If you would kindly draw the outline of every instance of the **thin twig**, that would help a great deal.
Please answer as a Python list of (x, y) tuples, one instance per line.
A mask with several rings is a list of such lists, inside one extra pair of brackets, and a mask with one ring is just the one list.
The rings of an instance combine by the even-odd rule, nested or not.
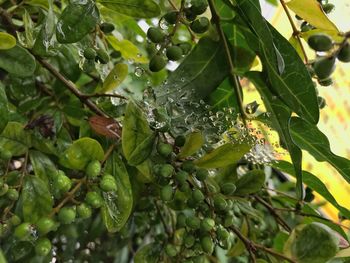
[(7, 28), (8, 33), (16, 37), (16, 28), (12, 21), (10, 14), (4, 9), (0, 7), (0, 15), (2, 24)]
[(94, 94), (85, 94), (82, 96), (86, 98), (101, 97), (113, 97), (122, 99), (127, 100), (128, 98), (122, 95), (118, 94), (103, 94), (98, 93)]
[(290, 13), (288, 8), (285, 3), (284, 0), (280, 0), (280, 2), (288, 18), (288, 19), (293, 31), (293, 38), (294, 36), (297, 40), (301, 48), (305, 61), (306, 65), (308, 62), (308, 58), (304, 47), (301, 40), (300, 36), (300, 32), (297, 28)]
[(230, 72), (230, 76), (236, 95), (237, 104), (238, 104), (242, 120), (246, 126), (246, 116), (243, 104), (243, 100), (240, 88), (240, 85), (238, 77), (235, 73), (235, 69), (231, 55), (230, 49), (225, 35), (221, 25), (220, 17), (216, 10), (215, 5), (213, 0), (208, 0), (208, 1), (212, 16), (212, 20), (215, 25), (221, 41), (223, 43), (225, 52), (226, 59), (228, 63)]

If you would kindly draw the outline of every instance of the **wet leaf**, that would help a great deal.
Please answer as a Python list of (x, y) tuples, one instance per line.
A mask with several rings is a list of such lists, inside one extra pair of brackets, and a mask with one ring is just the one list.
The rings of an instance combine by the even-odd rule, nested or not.
[(151, 243), (139, 248), (134, 257), (134, 262), (137, 263), (155, 263), (159, 262), (159, 258), (161, 250), (159, 243)]
[(238, 161), (250, 150), (250, 146), (247, 144), (237, 144), (227, 143), (213, 150), (194, 162), (198, 167), (207, 168), (207, 169), (224, 167), (229, 165), (234, 164)]
[(63, 43), (73, 43), (77, 42), (94, 29), (99, 20), (99, 12), (94, 2), (90, 0), (84, 1), (77, 1), (73, 2), (66, 7), (62, 13), (57, 23), (56, 28), (56, 35), (58, 42)]
[(97, 160), (101, 161), (104, 156), (104, 152), (102, 147), (99, 142), (93, 139), (88, 137), (84, 137), (74, 141), (72, 145), (68, 147), (65, 151), (60, 157), (60, 163), (64, 166), (71, 169), (83, 170), (88, 163), (93, 160)]
[(126, 15), (134, 17), (143, 18), (150, 18), (158, 16), (160, 13), (160, 9), (157, 3), (156, 3), (152, 0), (130, 0), (126, 1), (122, 0), (98, 0), (98, 2), (102, 4), (104, 6), (112, 10), (120, 13)]
[(18, 156), (22, 155), (28, 151), (32, 144), (30, 134), (24, 130), (24, 128), (22, 124), (15, 122), (9, 122), (5, 128), (0, 136), (0, 149), (9, 151), (10, 152), (12, 156)]
[(242, 196), (254, 193), (260, 191), (265, 182), (265, 174), (263, 170), (254, 170), (248, 172), (237, 180), (235, 184), (236, 184), (236, 190), (233, 195), (242, 195)]
[(104, 201), (104, 205), (101, 209), (101, 215), (104, 223), (108, 231), (112, 233), (119, 231), (123, 227), (127, 221), (131, 213), (133, 205), (133, 197), (132, 190), (129, 178), (129, 175), (121, 158), (117, 153), (113, 153), (111, 158), (107, 162), (106, 172), (112, 174), (116, 180), (117, 186), (117, 191), (109, 192), (103, 194)]
[(9, 113), (7, 96), (6, 96), (4, 84), (0, 83), (0, 134), (2, 133), (8, 122), (9, 118)]
[(55, 165), (51, 159), (46, 155), (39, 151), (35, 151), (33, 150), (29, 152), (29, 154), (30, 160), (33, 167), (34, 173), (36, 176), (46, 183), (48, 183), (49, 179), (53, 179), (57, 174), (58, 171)]
[(179, 158), (185, 158), (195, 153), (201, 148), (204, 143), (204, 139), (202, 133), (200, 132), (192, 132), (186, 136), (186, 141), (184, 146), (182, 148), (181, 146), (180, 152), (178, 155)]
[(4, 50), (13, 48), (16, 44), (16, 38), (11, 35), (5, 32), (0, 32), (0, 50)]
[(156, 134), (151, 134), (137, 146), (130, 156), (128, 162), (129, 165), (136, 166), (141, 164), (142, 163), (151, 155), (153, 148), (156, 136)]
[(127, 64), (119, 63), (120, 64), (116, 64), (115, 66), (110, 72), (103, 83), (101, 90), (97, 89), (96, 92), (101, 93), (103, 93), (114, 90), (123, 82), (128, 75), (128, 68)]
[(1, 68), (10, 73), (17, 76), (24, 77), (32, 76), (36, 67), (36, 63), (34, 57), (25, 49), (17, 45), (16, 46), (10, 49), (4, 50), (0, 50), (0, 68)]
[(52, 196), (49, 190), (48, 184), (43, 181), (38, 177), (29, 175), (24, 177), (24, 183), (22, 193), (23, 215), (25, 221), (35, 223), (40, 217), (47, 216), (51, 212), (53, 205), (53, 201)]

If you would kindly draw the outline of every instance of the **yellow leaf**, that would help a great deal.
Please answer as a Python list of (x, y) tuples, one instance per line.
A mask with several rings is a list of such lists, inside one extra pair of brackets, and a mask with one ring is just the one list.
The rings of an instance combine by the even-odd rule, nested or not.
[(179, 158), (184, 158), (190, 156), (195, 153), (201, 148), (204, 143), (204, 139), (202, 133), (200, 132), (193, 132), (186, 136), (186, 141), (185, 145), (181, 148), (180, 152), (178, 155)]
[(338, 31), (330, 30), (317, 29), (313, 29), (305, 32), (301, 32), (301, 37), (306, 40), (312, 35), (316, 34), (320, 34), (321, 33), (326, 34), (331, 37), (334, 41), (339, 42), (341, 42), (344, 38)]
[(302, 60), (304, 61), (305, 59), (304, 52), (303, 54), (302, 48), (297, 38), (293, 35), (292, 35), (289, 40), (289, 42), (295, 49)]
[(103, 92), (101, 93), (107, 92), (113, 90), (119, 86), (124, 80), (127, 77), (128, 73), (128, 66), (125, 64), (120, 63), (120, 64), (115, 65), (115, 66), (110, 72), (106, 78), (100, 91), (99, 89), (97, 92)]
[(316, 1), (318, 0), (292, 0), (285, 4), (296, 14), (315, 27), (322, 30), (326, 30), (339, 32), (339, 31), (335, 24), (331, 21), (329, 19), (323, 11), (321, 5)]
[(16, 38), (9, 34), (4, 32), (0, 32), (0, 50), (10, 49), (13, 48), (16, 44)]
[(128, 40), (124, 39), (125, 40), (119, 40), (113, 36), (106, 36), (107, 40), (110, 44), (116, 51), (120, 51), (122, 55), (122, 57), (128, 60), (132, 60), (137, 63), (148, 63), (148, 59), (144, 56), (142, 54), (138, 47)]

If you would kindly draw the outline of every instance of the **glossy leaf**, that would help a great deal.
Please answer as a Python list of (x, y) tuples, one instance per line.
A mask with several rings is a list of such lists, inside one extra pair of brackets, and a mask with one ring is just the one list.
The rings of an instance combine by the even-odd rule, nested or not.
[(1, 68), (10, 73), (17, 76), (21, 77), (25, 77), (32, 76), (36, 67), (36, 63), (34, 57), (25, 49), (17, 45), (16, 46), (10, 49), (4, 50), (0, 50), (0, 68)]
[[(340, 205), (329, 191), (326, 185), (317, 177), (311, 173), (303, 170), (302, 172), (303, 182), (314, 191), (321, 195), (321, 196), (335, 207), (341, 212), (341, 214), (347, 218), (350, 218), (350, 210)], [(275, 167), (282, 171), (287, 173), (293, 176), (295, 176), (295, 172), (293, 170), (293, 165), (285, 161), (279, 161), (279, 162), (273, 165)]]
[(93, 160), (97, 160), (101, 161), (104, 156), (104, 151), (102, 147), (99, 142), (93, 139), (88, 137), (84, 137), (74, 141), (72, 145), (66, 149), (64, 153), (60, 157), (60, 163), (64, 166), (72, 169), (83, 170), (89, 162)]
[(262, 187), (265, 182), (265, 174), (263, 170), (254, 170), (248, 172), (237, 180), (235, 184), (236, 184), (236, 191), (233, 193), (236, 195), (246, 195), (254, 193), (260, 191)]
[(114, 11), (130, 16), (140, 18), (150, 18), (158, 16), (160, 13), (160, 9), (157, 3), (152, 0), (130, 0), (126, 1), (122, 0), (98, 0), (98, 2), (102, 4), (104, 6)]
[(207, 168), (207, 169), (224, 167), (235, 163), (241, 159), (250, 149), (250, 146), (247, 144), (236, 144), (228, 143), (221, 146), (206, 154), (194, 162), (198, 167)]
[(73, 2), (66, 7), (62, 13), (57, 23), (56, 28), (56, 35), (58, 42), (63, 43), (73, 43), (77, 42), (94, 29), (99, 20), (99, 12), (94, 2), (90, 0), (80, 1)]
[(334, 31), (338, 31), (337, 27), (336, 26), (327, 16), (323, 11), (320, 3), (316, 0), (310, 0), (306, 1), (302, 0), (291, 0), (286, 3), (287, 6), (296, 14), (315, 27), (319, 29)]
[(108, 231), (112, 233), (119, 231), (123, 227), (127, 221), (131, 213), (133, 205), (133, 195), (128, 173), (122, 160), (121, 157), (114, 153), (113, 153), (111, 158), (108, 160), (107, 165), (106, 172), (112, 174), (116, 180), (117, 187), (117, 191), (109, 192), (103, 194), (104, 204), (101, 210), (101, 215), (104, 223)]
[(13, 48), (16, 44), (16, 38), (11, 35), (5, 32), (0, 32), (0, 50), (4, 50)]
[(291, 115), (290, 109), (279, 99), (273, 95), (267, 86), (261, 73), (255, 72), (250, 72), (245, 75), (252, 82), (258, 90), (262, 97), (266, 109), (270, 114), (270, 118), (272, 127), (277, 131), (281, 140), (285, 145), (291, 157), (293, 163), (296, 176), (297, 180), (297, 195), (299, 199), (302, 199), (302, 172), (301, 174), (302, 153), (300, 149), (294, 143), (291, 138), (290, 132), (288, 126)]
[[(159, 97), (158, 99), (160, 103), (164, 103), (170, 98), (177, 101), (182, 97), (194, 97), (198, 99), (207, 97), (213, 91), (217, 88), (228, 75), (229, 71), (224, 52), (223, 46), (219, 43), (207, 37), (203, 37), (188, 56), (184, 60), (175, 71), (170, 74), (168, 78), (167, 83), (158, 89)], [(220, 64), (216, 62), (220, 60)]]
[(113, 68), (107, 76), (103, 83), (102, 89), (101, 90), (97, 89), (96, 92), (101, 93), (103, 93), (114, 90), (115, 89), (123, 82), (128, 75), (128, 68), (127, 64), (119, 63), (120, 64), (116, 64), (114, 68)]
[(4, 84), (0, 83), (0, 134), (2, 133), (8, 122), (9, 118), (9, 113), (7, 96), (6, 96)]
[(56, 55), (57, 59), (59, 65), (60, 71), (64, 76), (73, 82), (77, 81), (79, 78), (81, 74), (81, 72), (78, 64), (70, 46), (66, 45), (64, 45), (60, 48), (60, 52)]
[(106, 38), (107, 40), (114, 50), (122, 52), (121, 53), (123, 58), (127, 60), (131, 60), (135, 62), (136, 63), (148, 63), (148, 59), (144, 56), (140, 56), (141, 52), (138, 47), (133, 44), (133, 43), (126, 39), (120, 40), (113, 36), (107, 36)]
[(10, 152), (12, 156), (18, 156), (22, 155), (28, 151), (28, 150), (31, 146), (31, 138), (29, 134), (24, 129), (23, 125), (19, 123), (15, 122), (9, 122), (5, 128), (0, 136), (0, 149), (6, 150)]
[(151, 134), (137, 146), (130, 156), (128, 162), (129, 165), (135, 166), (139, 165), (142, 163), (151, 155), (153, 148), (156, 136), (155, 134)]
[(233, 108), (235, 111), (234, 115), (235, 113), (236, 115), (239, 111), (239, 106), (237, 105), (237, 101), (235, 93), (235, 89), (234, 91), (233, 86), (229, 78), (226, 78), (215, 91), (211, 93), (209, 98), (209, 102), (213, 110), (220, 110), (226, 107), (227, 108)]
[(184, 146), (182, 148), (181, 146), (180, 152), (178, 155), (179, 158), (185, 158), (192, 155), (198, 151), (203, 145), (204, 144), (204, 140), (203, 136), (201, 132), (192, 132), (186, 136), (186, 141)]
[(49, 179), (53, 179), (56, 175), (58, 170), (57, 169), (51, 159), (46, 155), (39, 151), (34, 151), (34, 150), (29, 152), (29, 155), (32, 166), (33, 166), (34, 174), (46, 183), (49, 182)]
[(350, 160), (336, 155), (331, 151), (330, 146), (328, 139), (316, 126), (305, 121), (300, 118), (296, 117), (292, 117), (290, 121), (290, 128), (292, 139), (300, 148), (309, 152), (316, 160), (321, 162), (325, 161), (332, 165), (343, 177), (346, 181), (350, 182)]
[(53, 205), (53, 201), (52, 196), (49, 190), (48, 184), (43, 181), (38, 177), (29, 175), (24, 177), (24, 183), (22, 193), (23, 216), (25, 221), (34, 223), (40, 218), (47, 215), (51, 212)]
[(138, 249), (139, 250), (135, 253), (134, 260), (135, 263), (157, 263), (159, 260), (159, 258), (161, 250), (159, 243), (150, 243)]

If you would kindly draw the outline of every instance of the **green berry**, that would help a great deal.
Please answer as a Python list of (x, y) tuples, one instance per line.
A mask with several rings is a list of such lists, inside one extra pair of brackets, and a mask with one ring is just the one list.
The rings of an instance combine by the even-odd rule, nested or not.
[(194, 236), (190, 234), (186, 234), (186, 236), (184, 238), (184, 244), (186, 248), (191, 248), (195, 243), (195, 238)]
[[(186, 141), (186, 137), (182, 135), (180, 135), (176, 137), (175, 140), (175, 146), (180, 147), (184, 146)], [(181, 48), (181, 47), (179, 44), (180, 48)]]
[(186, 19), (190, 21), (194, 21), (196, 19), (197, 15), (192, 12), (191, 8), (185, 8), (184, 11)]
[(200, 240), (201, 246), (203, 251), (208, 254), (212, 254), (214, 250), (214, 243), (211, 237), (212, 236), (207, 235), (205, 236), (203, 236)]
[(206, 0), (192, 0), (191, 2), (191, 6), (190, 8), (193, 14), (198, 15), (199, 15), (203, 14), (206, 10), (208, 6), (208, 4)]
[(182, 164), (182, 169), (187, 172), (190, 173), (194, 172), (196, 170), (195, 166), (192, 161), (184, 161)]
[(217, 237), (219, 241), (224, 241), (228, 239), (230, 234), (229, 233), (226, 229), (220, 226), (217, 230), (216, 233)]
[(224, 224), (223, 222), (224, 227), (229, 227), (235, 224), (236, 219), (234, 215), (226, 215), (224, 219)]
[(174, 257), (176, 256), (178, 252), (175, 246), (171, 244), (167, 244), (165, 248), (165, 250), (166, 254), (170, 257)]
[(151, 42), (152, 41), (154, 43), (160, 43), (164, 41), (166, 36), (161, 29), (154, 27), (150, 27), (147, 32), (147, 36)]
[(308, 24), (307, 22), (303, 22), (300, 28), (301, 32), (306, 32), (311, 30), (314, 29), (312, 25)]
[(215, 221), (211, 218), (204, 218), (201, 222), (201, 223), (200, 227), (202, 231), (208, 232), (212, 230), (213, 229), (215, 225)]
[(177, 19), (177, 17), (179, 13), (178, 11), (169, 11), (171, 12), (166, 13), (163, 17), (168, 24), (175, 24)]
[(171, 176), (174, 172), (174, 167), (172, 165), (168, 164), (163, 164), (165, 165), (161, 165), (159, 173), (162, 177), (166, 177), (167, 178)]
[(94, 59), (102, 64), (106, 64), (108, 63), (110, 59), (108, 53), (103, 49), (98, 49), (97, 52), (96, 59)]
[(200, 181), (204, 181), (207, 178), (209, 173), (208, 172), (206, 169), (201, 168), (196, 171), (196, 176), (195, 174), (196, 178)]
[(63, 224), (70, 224), (75, 221), (76, 215), (76, 208), (74, 207), (65, 207), (61, 208), (58, 214), (58, 220)]
[(193, 200), (197, 203), (202, 202), (205, 198), (205, 197), (201, 190), (197, 189), (194, 189), (192, 193), (192, 196)]
[(156, 55), (152, 57), (149, 63), (149, 67), (150, 71), (154, 72), (158, 72), (163, 69), (166, 65), (167, 64), (163, 57), (160, 55)]
[(183, 53), (183, 55), (187, 55), (191, 50), (192, 49), (192, 45), (190, 43), (184, 42), (185, 43), (181, 43), (177, 45), (182, 49)]
[(59, 189), (61, 193), (65, 193), (68, 192), (72, 185), (71, 179), (65, 175), (66, 174), (62, 171), (58, 171), (57, 177), (55, 178), (54, 185), (57, 189)]
[(22, 220), (21, 219), (19, 216), (15, 215), (14, 215), (9, 219), (9, 223), (13, 226), (16, 226), (20, 224)]
[(101, 29), (103, 33), (108, 34), (112, 32), (115, 28), (113, 24), (109, 23), (103, 23), (100, 25), (100, 29)]
[(80, 218), (84, 218), (85, 219), (91, 217), (92, 213), (92, 209), (85, 203), (81, 203), (81, 204), (77, 206), (77, 213)]
[(181, 213), (180, 212), (177, 216), (177, 220), (176, 224), (177, 228), (182, 228), (186, 226), (186, 218), (187, 218), (185, 214)]
[(171, 185), (167, 185), (163, 187), (162, 186), (160, 193), (160, 198), (164, 201), (171, 201), (173, 198), (173, 189)]
[(94, 48), (88, 47), (90, 48), (86, 48), (83, 53), (83, 55), (86, 59), (91, 60), (95, 59), (96, 55), (96, 52)]
[(310, 36), (308, 39), (308, 43), (310, 47), (316, 51), (326, 51), (330, 50), (333, 46), (333, 42), (331, 38), (328, 35), (324, 34), (317, 34)]
[(58, 225), (53, 219), (47, 217), (43, 217), (39, 219), (36, 224), (36, 228), (38, 231), (40, 235), (44, 235), (50, 232), (50, 231), (54, 231), (56, 230)]
[(113, 58), (120, 58), (122, 55), (123, 54), (119, 51), (115, 50), (109, 55)]
[(100, 175), (101, 171), (101, 164), (98, 160), (97, 160), (90, 161), (85, 170), (86, 174), (89, 178), (94, 178)]
[(322, 86), (329, 86), (333, 84), (333, 79), (331, 78), (326, 78), (328, 79), (324, 79), (322, 80), (318, 79), (318, 83)]
[(52, 248), (52, 246), (50, 240), (46, 238), (42, 238), (38, 240), (35, 246), (35, 249), (36, 255), (41, 256), (45, 256), (49, 254)]
[(188, 178), (189, 174), (186, 172), (182, 170), (181, 170), (177, 172), (175, 176), (175, 178), (180, 184), (184, 184)]
[(175, 46), (171, 46), (166, 49), (166, 55), (169, 60), (176, 61), (182, 58), (183, 52), (181, 48), (182, 47)]
[(198, 229), (200, 226), (200, 221), (201, 223), (200, 219), (194, 216), (191, 216), (186, 219), (186, 224), (189, 228), (194, 229)]
[(206, 32), (209, 28), (210, 23), (208, 18), (204, 17), (199, 17), (201, 18), (197, 19), (191, 23), (190, 28), (191, 28), (193, 32), (200, 34)]
[(17, 226), (14, 231), (14, 236), (20, 240), (28, 240), (32, 234), (33, 228), (31, 224), (26, 222), (27, 223), (23, 223)]
[(93, 72), (96, 68), (95, 69), (95, 64), (94, 60), (85, 60), (83, 63), (82, 69), (85, 73), (89, 73)]
[(171, 145), (169, 144), (164, 143), (160, 142), (159, 144), (158, 142), (157, 149), (158, 153), (164, 157), (167, 157), (172, 153), (173, 149)]
[(108, 174), (107, 174), (102, 177), (102, 178), (99, 185), (102, 190), (106, 192), (112, 191), (116, 191), (117, 189), (117, 184), (115, 179), (112, 175)]
[(103, 203), (103, 199), (99, 193), (94, 191), (93, 191), (86, 193), (85, 202), (88, 204), (93, 208), (97, 208), (101, 207)]
[(331, 13), (333, 11), (335, 7), (335, 5), (330, 3), (325, 3), (327, 4), (323, 4), (322, 7), (323, 11), (327, 14)]
[(222, 211), (226, 209), (227, 205), (227, 203), (225, 199), (219, 195), (215, 195), (217, 196), (214, 196), (213, 200), (214, 202), (214, 206), (217, 210)]
[(231, 195), (235, 192), (236, 188), (235, 184), (231, 183), (223, 183), (225, 184), (221, 185), (221, 192), (225, 195)]
[(317, 97), (318, 101), (318, 104), (320, 109), (323, 109), (326, 105), (326, 101), (323, 97), (319, 96)]
[(8, 192), (9, 188), (8, 184), (4, 183), (2, 186), (1, 188), (0, 186), (0, 196), (2, 196), (6, 194)]
[(188, 182), (184, 182), (184, 184), (183, 182), (179, 189), (180, 191), (186, 193), (190, 192), (191, 188)]
[(350, 45), (348, 42), (346, 45), (341, 48), (337, 56), (338, 60), (339, 60), (346, 63), (349, 62), (350, 62)]
[(6, 194), (6, 196), (9, 200), (14, 201), (18, 200), (19, 196), (19, 194), (17, 190), (16, 189), (12, 189), (12, 188), (8, 190)]
[(322, 79), (327, 79), (333, 72), (335, 69), (335, 58), (333, 57), (322, 57), (320, 58), (314, 62), (313, 66), (315, 73), (319, 79), (324, 80)]

